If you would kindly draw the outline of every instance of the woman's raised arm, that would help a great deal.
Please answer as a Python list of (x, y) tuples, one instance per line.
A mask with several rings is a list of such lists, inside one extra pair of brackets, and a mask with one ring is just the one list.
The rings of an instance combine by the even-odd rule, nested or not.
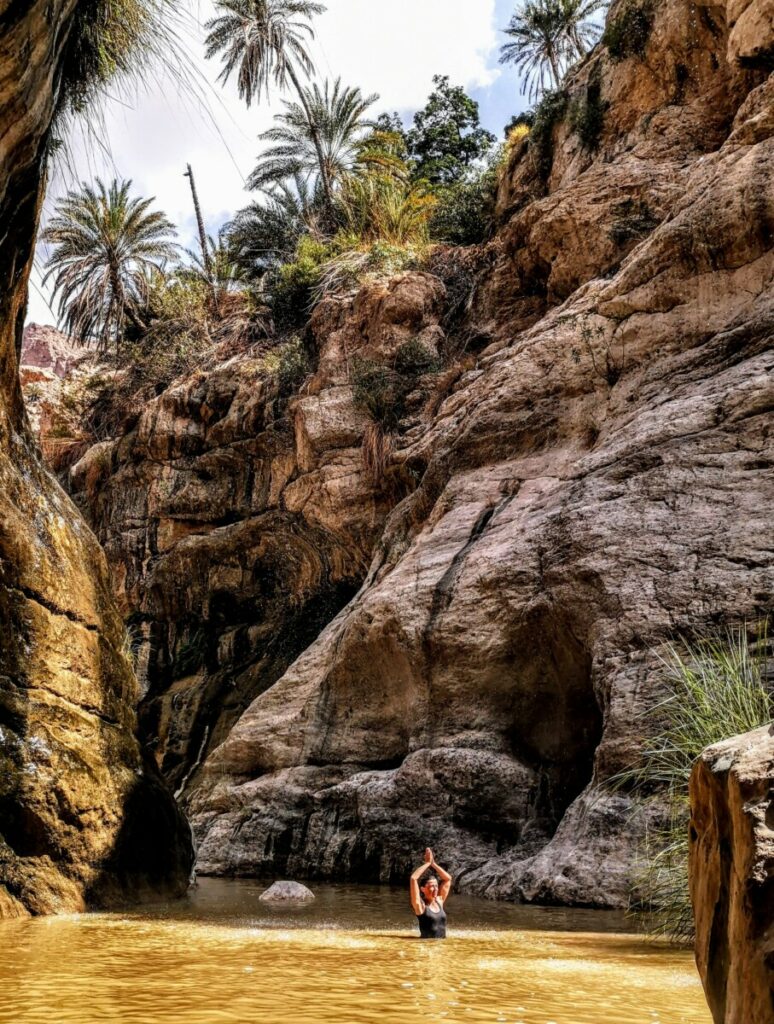
[(450, 893), (453, 879), (451, 875), (436, 862), (433, 857), (430, 867), (435, 870), (441, 882), (438, 897), (443, 904)]
[(428, 847), (425, 851), (423, 864), (416, 868), (410, 877), (410, 901), (415, 914), (420, 915), (424, 912), (425, 907), (421, 895), (419, 887), (419, 880), (431, 867), (433, 860), (432, 852)]

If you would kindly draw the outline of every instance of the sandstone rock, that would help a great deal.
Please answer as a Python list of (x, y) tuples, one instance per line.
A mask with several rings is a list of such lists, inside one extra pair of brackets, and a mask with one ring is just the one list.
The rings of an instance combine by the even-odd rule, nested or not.
[(76, 343), (68, 336), (50, 325), (44, 326), (32, 323), (24, 327), (20, 360), (21, 367), (36, 368), (49, 371), (59, 378), (67, 376), (77, 364), (90, 355), (89, 350)]
[[(554, 125), (549, 163), (541, 172), (528, 145), (514, 152), (503, 179), (498, 239), (429, 272), (368, 283), (355, 296), (325, 299), (311, 317), (316, 372), (285, 408), (259, 360), (247, 357), (180, 382), (151, 403), (132, 430), (112, 443), (109, 473), (99, 474), (87, 456), (71, 481), (107, 549), (120, 602), (140, 630), (147, 671), (144, 729), (158, 740), (157, 759), (193, 813), (202, 872), (405, 882), (417, 851), (431, 844), (464, 890), (500, 898), (622, 906), (644, 816), (629, 796), (605, 785), (640, 750), (645, 710), (658, 698), (660, 642), (678, 632), (763, 613), (771, 607), (772, 409), (774, 84), (762, 64), (730, 57), (726, 11), (671, 0), (657, 6), (646, 57), (614, 62), (599, 46), (569, 79), (567, 108)], [(384, 480), (364, 473), (360, 447), (365, 425), (352, 400), (351, 366), (357, 357), (393, 365), (402, 344), (416, 340), (460, 363), (437, 381), (437, 392), (394, 431)], [(597, 149), (582, 144), (568, 114), (595, 80), (607, 105)]]
[(715, 1024), (768, 1024), (774, 1017), (774, 727), (766, 727), (707, 748), (695, 767), (691, 781), (690, 879), (696, 924), (696, 959)]
[(14, 10), (2, 5), (0, 43), (0, 292), (0, 917), (74, 910), (134, 897), (146, 889), (166, 893), (185, 890), (192, 858), (189, 828), (134, 736), (137, 686), (124, 650), (122, 624), (110, 596), (105, 559), (95, 539), (67, 497), (43, 468), (24, 413), (18, 373), (24, 311), (41, 195), (44, 162), (74, 4), (34, 2)]
[[(633, 760), (642, 740), (643, 712), (658, 695), (660, 641), (676, 632), (767, 612), (773, 592), (768, 521), (774, 511), (771, 438), (774, 234), (772, 83), (762, 74), (725, 63), (727, 34), (721, 9), (696, 26), (686, 4), (659, 6), (648, 60), (601, 66), (609, 116), (597, 155), (582, 152), (566, 121), (557, 126), (547, 197), (501, 204), (513, 217), (501, 235), (501, 253), (469, 303), (468, 336), (489, 339), (474, 372), (464, 375), (433, 418), (399, 442), (393, 458), (421, 482), (390, 516), (361, 592), (273, 686), (258, 697), (208, 759), (191, 805), (204, 872), (284, 871), (309, 877), (405, 880), (413, 851), (429, 844), (449, 863), (461, 889), (499, 898), (623, 906), (643, 817), (626, 793), (608, 792), (605, 781)], [(327, 311), (331, 344), (356, 352), (380, 332)], [(656, 212), (638, 238), (612, 230), (622, 214), (615, 188)], [(597, 50), (570, 86), (580, 91), (603, 53)], [(679, 94), (677, 68), (691, 50), (690, 75)], [(516, 167), (509, 184), (516, 192), (535, 170)], [(379, 306), (367, 293), (355, 301), (355, 310)], [(531, 284), (540, 303), (524, 305)]]
[(261, 901), (285, 903), (290, 902), (304, 902), (315, 899), (314, 893), (308, 888), (302, 884), (294, 881), (279, 881), (274, 883), (259, 897)]

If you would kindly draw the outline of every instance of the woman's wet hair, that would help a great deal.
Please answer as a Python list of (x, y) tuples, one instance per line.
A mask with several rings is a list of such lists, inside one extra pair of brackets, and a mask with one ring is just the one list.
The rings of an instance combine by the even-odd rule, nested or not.
[(420, 889), (424, 888), (430, 881), (435, 881), (440, 889), (440, 879), (432, 872), (422, 878), (420, 885)]

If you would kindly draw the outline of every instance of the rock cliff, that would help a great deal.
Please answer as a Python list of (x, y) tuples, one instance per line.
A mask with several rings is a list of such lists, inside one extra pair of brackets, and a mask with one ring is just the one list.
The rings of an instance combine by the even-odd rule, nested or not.
[[(604, 785), (639, 749), (643, 711), (659, 693), (658, 643), (675, 632), (765, 613), (772, 604), (772, 439), (774, 163), (774, 30), (765, 3), (700, 5), (676, 0), (650, 6), (649, 34), (634, 53), (624, 46), (628, 0), (611, 9), (609, 45), (597, 46), (508, 157), (498, 200), (501, 228), (491, 245), (465, 252), (439, 251), (425, 268), (319, 304), (304, 339), (314, 371), (290, 398), (264, 352), (233, 358), (175, 384), (73, 467), (69, 484), (105, 545), (123, 612), (133, 621), (144, 677), (143, 722), (161, 765), (192, 813), (203, 872), (401, 880), (427, 843), (449, 864), (462, 888), (494, 897), (603, 905), (623, 904), (640, 820), (629, 796)], [(357, 365), (396, 366), (416, 348), (449, 364), (441, 374), (420, 376), (397, 425), (384, 436), (355, 401)]]
[(774, 727), (766, 727), (708, 748), (697, 764), (691, 782), (690, 876), (697, 931), (697, 963), (716, 1024), (768, 1024), (774, 1017)]
[(43, 468), (24, 413), (18, 371), (28, 279), (37, 224), (44, 159), (75, 7), (71, 0), (23, 4), (0, 2), (0, 339), (0, 917), (74, 910), (132, 896), (144, 889), (179, 891), (186, 886), (191, 856), (187, 825), (135, 737), (136, 682), (123, 649), (123, 625), (110, 595), (106, 564), (97, 542), (62, 490)]

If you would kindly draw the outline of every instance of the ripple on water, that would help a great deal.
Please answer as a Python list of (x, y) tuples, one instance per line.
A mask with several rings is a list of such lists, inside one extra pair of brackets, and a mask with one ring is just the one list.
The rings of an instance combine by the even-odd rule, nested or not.
[[(451, 935), (445, 943), (419, 942), (404, 893), (375, 889), (319, 889), (315, 908), (271, 914), (257, 903), (261, 888), (254, 883), (207, 883), (187, 901), (125, 915), (98, 915), (3, 923), (0, 927), (0, 1024), (243, 1024), (249, 1020), (266, 1024), (415, 1024), (419, 1022), (523, 1024), (711, 1024), (690, 954), (650, 944), (636, 936), (591, 930), (590, 925), (610, 926), (612, 918), (562, 913), (558, 916), (455, 899), (449, 906)], [(583, 931), (569, 930), (576, 919)]]

